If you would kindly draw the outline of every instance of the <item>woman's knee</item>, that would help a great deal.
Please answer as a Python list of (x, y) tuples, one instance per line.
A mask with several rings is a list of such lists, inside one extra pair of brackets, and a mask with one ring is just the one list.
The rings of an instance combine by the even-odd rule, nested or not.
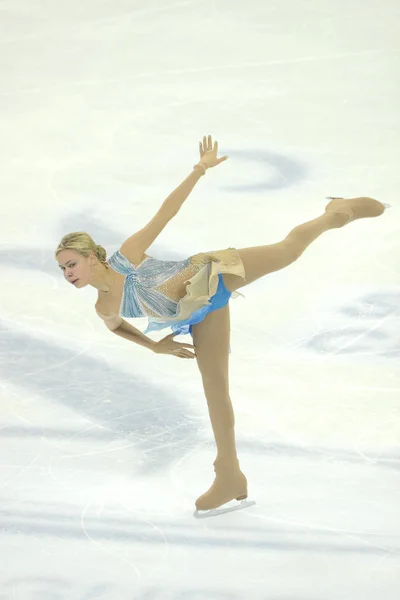
[(202, 378), (202, 382), (205, 394), (208, 396), (215, 394), (219, 395), (224, 394), (229, 394), (229, 357), (223, 352), (217, 352), (210, 350), (208, 352), (204, 350), (199, 352), (196, 348), (196, 358), (199, 370)]
[(229, 379), (227, 366), (224, 364), (220, 364), (218, 365), (214, 365), (210, 368), (204, 368), (204, 366), (200, 369), (204, 390), (211, 392), (217, 388), (220, 390), (223, 389), (229, 392)]
[(303, 253), (305, 249), (304, 243), (302, 239), (297, 236), (291, 236), (290, 235), (281, 242), (282, 243), (283, 253), (285, 257), (285, 266), (288, 266), (297, 260)]

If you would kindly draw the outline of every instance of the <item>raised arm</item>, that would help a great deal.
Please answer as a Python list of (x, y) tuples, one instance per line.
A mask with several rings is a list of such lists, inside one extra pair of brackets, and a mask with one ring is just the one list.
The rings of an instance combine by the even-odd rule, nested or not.
[(200, 161), (194, 166), (192, 171), (189, 175), (166, 199), (159, 210), (150, 222), (143, 228), (125, 240), (121, 248), (121, 252), (134, 264), (140, 262), (145, 252), (149, 248), (171, 219), (176, 215), (194, 187), (202, 175), (204, 175), (207, 169), (215, 166), (226, 160), (228, 157), (217, 158), (218, 144), (216, 141), (213, 148), (211, 136), (208, 136), (208, 140), (204, 135), (203, 143), (199, 142), (200, 157)]
[(198, 169), (194, 169), (190, 175), (186, 178), (180, 186), (170, 194), (152, 220), (143, 228), (135, 233), (124, 241), (120, 249), (123, 255), (134, 264), (140, 263), (147, 249), (151, 246), (172, 218), (177, 214), (178, 210), (190, 193), (202, 174)]

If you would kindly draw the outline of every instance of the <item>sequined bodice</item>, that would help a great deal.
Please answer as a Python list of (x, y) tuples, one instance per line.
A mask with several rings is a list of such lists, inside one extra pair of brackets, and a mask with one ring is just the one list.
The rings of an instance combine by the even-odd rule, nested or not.
[(182, 287), (182, 283), (198, 272), (200, 266), (191, 263), (190, 258), (180, 261), (164, 261), (149, 257), (145, 258), (137, 268), (123, 255), (117, 250), (108, 260), (109, 266), (117, 272), (125, 276), (122, 300), (120, 310), (121, 317), (132, 318), (150, 316), (174, 317), (177, 313), (179, 300), (181, 296), (175, 292)]

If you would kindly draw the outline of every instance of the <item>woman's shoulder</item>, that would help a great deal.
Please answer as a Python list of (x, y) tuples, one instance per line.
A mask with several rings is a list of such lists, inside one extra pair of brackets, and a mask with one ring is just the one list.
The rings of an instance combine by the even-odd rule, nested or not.
[(123, 320), (118, 312), (113, 314), (109, 311), (105, 312), (102, 311), (105, 310), (96, 303), (95, 307), (96, 313), (106, 325), (108, 329), (112, 330), (112, 331), (120, 327), (123, 322)]
[(95, 310), (98, 316), (103, 319), (112, 317), (117, 315), (118, 314), (114, 311), (110, 310), (106, 303), (105, 304), (101, 297), (100, 294), (95, 304)]

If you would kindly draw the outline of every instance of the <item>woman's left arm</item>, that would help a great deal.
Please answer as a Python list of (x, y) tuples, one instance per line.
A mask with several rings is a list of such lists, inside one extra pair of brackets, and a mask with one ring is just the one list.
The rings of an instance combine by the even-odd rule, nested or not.
[(201, 176), (205, 174), (205, 170), (194, 167), (192, 172), (189, 175), (166, 199), (158, 212), (161, 213), (166, 217), (167, 221), (176, 215), (196, 184), (199, 180)]
[(128, 238), (122, 245), (120, 250), (133, 264), (140, 263), (146, 250), (150, 247), (172, 218), (176, 215), (194, 187), (202, 175), (204, 175), (207, 169), (215, 166), (226, 160), (228, 157), (217, 158), (218, 146), (216, 141), (212, 147), (211, 135), (207, 139), (204, 135), (203, 144), (199, 142), (200, 152), (200, 162), (193, 166), (193, 170), (187, 178), (169, 195), (151, 221), (144, 227)]
[(201, 175), (196, 168), (175, 191), (170, 194), (154, 217), (141, 229), (136, 232), (124, 241), (120, 249), (121, 253), (133, 264), (137, 264), (141, 263), (147, 250), (159, 236), (166, 226), (177, 213), (180, 207), (188, 196)]

